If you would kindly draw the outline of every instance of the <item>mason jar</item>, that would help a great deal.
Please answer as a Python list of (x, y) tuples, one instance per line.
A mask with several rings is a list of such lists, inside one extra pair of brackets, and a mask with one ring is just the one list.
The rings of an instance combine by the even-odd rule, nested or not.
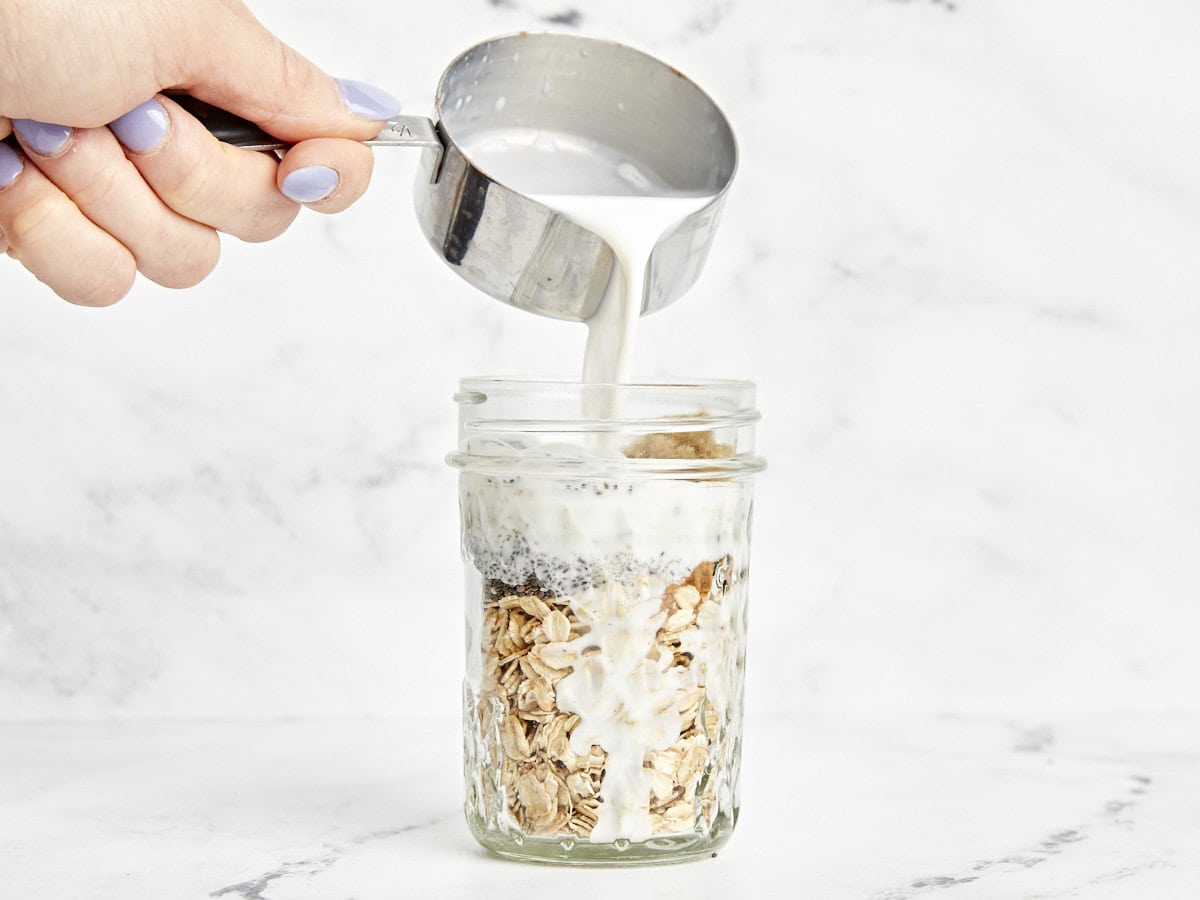
[(470, 829), (483, 847), (508, 858), (564, 864), (623, 865), (670, 862), (708, 855), (727, 840), (738, 817), (752, 481), (764, 462), (754, 454), (754, 385), (734, 380), (607, 385), (472, 377), (461, 382), (459, 448), (447, 460), (460, 471), (461, 540), (466, 573), (466, 675), (464, 685), (465, 812)]

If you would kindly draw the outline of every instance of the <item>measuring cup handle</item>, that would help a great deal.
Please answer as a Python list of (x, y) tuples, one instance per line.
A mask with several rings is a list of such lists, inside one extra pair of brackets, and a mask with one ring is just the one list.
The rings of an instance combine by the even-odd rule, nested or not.
[[(193, 116), (211, 133), (221, 141), (243, 149), (265, 151), (289, 149), (292, 145), (269, 134), (256, 125), (225, 110), (199, 100), (185, 93), (170, 93), (171, 98)], [(434, 150), (433, 181), (437, 180), (445, 148), (433, 122), (424, 116), (406, 116), (390, 118), (377, 136), (363, 143), (374, 146), (406, 146)]]
[(432, 150), (435, 155), (433, 161), (431, 183), (436, 183), (439, 177), (445, 150), (445, 146), (434, 122), (427, 117), (419, 116), (401, 115), (388, 120), (384, 127), (375, 138), (363, 142), (373, 146), (393, 146), (416, 147)]

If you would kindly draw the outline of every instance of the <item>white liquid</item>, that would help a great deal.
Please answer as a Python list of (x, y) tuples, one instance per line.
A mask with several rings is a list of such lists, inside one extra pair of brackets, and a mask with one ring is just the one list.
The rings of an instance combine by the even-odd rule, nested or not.
[(694, 656), (694, 664), (687, 668), (674, 666), (670, 655), (656, 651), (655, 638), (666, 619), (661, 600), (667, 585), (657, 578), (639, 578), (630, 586), (610, 583), (570, 598), (571, 610), (591, 631), (573, 643), (602, 648), (600, 653), (585, 655), (574, 663), (571, 673), (556, 686), (558, 707), (581, 716), (570, 740), (571, 751), (584, 757), (595, 744), (608, 751), (602, 788), (605, 798), (589, 840), (604, 843), (623, 838), (637, 843), (652, 837), (650, 807), (654, 770), (643, 765), (649, 752), (671, 748), (679, 738), (682, 722), (676, 703), (681, 693), (702, 688), (714, 709), (727, 710), (731, 693), (728, 667), (711, 662), (730, 660), (733, 653), (735, 608), (744, 603), (744, 593), (727, 594), (721, 604), (705, 600), (697, 610), (697, 628), (685, 633), (685, 649)]
[(670, 583), (684, 578), (697, 564), (729, 554), (740, 560), (748, 553), (748, 538), (744, 531), (752, 496), (750, 482), (739, 479), (721, 481), (645, 480), (634, 483), (593, 477), (576, 481), (534, 477), (501, 478), (481, 473), (463, 472), (462, 481), (466, 549), (481, 576), (517, 586), (534, 577), (548, 590), (561, 597), (606, 582), (630, 583), (647, 572)]
[[(647, 266), (656, 244), (670, 228), (711, 201), (713, 195), (673, 190), (663, 181), (603, 146), (573, 136), (523, 129), (494, 132), (465, 148), (472, 161), (492, 178), (561, 213), (601, 237), (614, 250), (614, 268), (605, 293), (594, 315), (588, 321), (588, 338), (582, 374), (583, 383), (614, 384), (630, 382), (638, 325), (646, 290)], [(611, 409), (585, 411), (590, 415), (614, 414)]]
[(614, 269), (597, 311), (587, 322), (588, 334), (582, 377), (586, 384), (618, 384), (631, 382), (638, 325), (647, 289), (648, 263), (656, 244), (669, 229), (712, 200), (711, 196), (668, 195), (534, 195), (534, 199), (561, 212), (576, 223), (597, 234), (609, 244), (615, 255)]
[[(745, 589), (727, 591), (721, 603), (703, 602), (698, 609), (697, 629), (683, 634), (683, 649), (694, 657), (691, 667), (679, 668), (658, 651), (657, 634), (665, 618), (661, 599), (668, 584), (681, 582), (699, 562), (748, 558), (751, 485), (742, 479), (715, 481), (642, 481), (634, 484), (596, 478), (577, 481), (532, 477), (501, 478), (466, 471), (462, 476), (465, 550), (481, 577), (517, 586), (532, 578), (567, 604), (589, 632), (566, 645), (577, 655), (571, 673), (556, 686), (557, 708), (581, 717), (569, 740), (574, 753), (586, 756), (593, 743), (608, 753), (601, 791), (604, 798), (588, 840), (599, 844), (621, 839), (639, 843), (653, 837), (650, 813), (653, 771), (644, 765), (648, 753), (669, 748), (680, 738), (680, 718), (675, 702), (681, 691), (702, 688), (711, 707), (722, 716), (739, 703), (736, 690), (737, 622), (744, 618)], [(468, 677), (477, 693), (484, 677), (478, 658), (468, 668)], [(471, 628), (480, 635), (482, 609), (471, 609)]]
[(602, 789), (605, 798), (589, 840), (605, 843), (621, 838), (633, 841), (646, 841), (652, 834), (649, 808), (653, 771), (644, 768), (644, 758), (649, 751), (669, 749), (678, 739), (682, 722), (675, 703), (680, 691), (695, 686), (697, 672), (672, 666), (670, 658), (647, 659), (647, 649), (654, 646), (655, 635), (666, 619), (661, 600), (666, 584), (655, 578), (641, 578), (630, 587), (610, 583), (572, 598), (571, 609), (591, 631), (578, 642), (601, 648), (601, 652), (576, 659), (571, 673), (557, 685), (557, 703), (561, 709), (581, 716), (569, 742), (575, 754), (586, 756), (594, 743), (608, 752)]
[[(518, 586), (532, 576), (559, 597), (568, 597), (572, 610), (590, 629), (585, 642), (600, 651), (581, 659), (557, 687), (558, 707), (581, 717), (570, 741), (575, 752), (585, 754), (594, 743), (607, 751), (602, 802), (590, 841), (649, 840), (652, 771), (643, 766), (648, 753), (670, 747), (680, 736), (680, 716), (674, 702), (680, 691), (703, 686), (719, 710), (730, 703), (721, 666), (710, 666), (707, 660), (728, 658), (729, 610), (709, 602), (699, 629), (687, 638), (696, 663), (689, 669), (676, 669), (653, 648), (665, 615), (661, 608), (665, 586), (686, 576), (698, 563), (746, 553), (749, 486), (742, 482), (645, 481), (635, 485), (593, 481), (574, 484), (539, 478), (506, 480), (464, 472), (464, 522), (467, 551), (482, 576)], [(613, 272), (597, 310), (590, 320), (582, 377), (585, 383), (612, 385), (630, 382), (639, 319), (646, 294), (648, 262), (657, 243), (673, 226), (711, 201), (713, 196), (679, 192), (606, 148), (573, 137), (527, 130), (496, 132), (464, 148), (473, 162), (493, 179), (558, 211), (607, 242), (615, 256)], [(606, 392), (582, 413), (588, 418), (616, 417), (615, 394)], [(617, 449), (596, 443), (580, 453), (614, 453)]]

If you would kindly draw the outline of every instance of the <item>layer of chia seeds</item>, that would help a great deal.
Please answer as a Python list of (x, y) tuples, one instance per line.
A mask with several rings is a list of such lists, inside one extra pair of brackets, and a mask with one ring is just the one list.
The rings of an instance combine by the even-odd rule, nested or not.
[(525, 594), (524, 586), (536, 586), (536, 596), (560, 596), (574, 594), (609, 583), (632, 584), (639, 578), (651, 576), (670, 582), (686, 577), (692, 567), (662, 554), (643, 558), (629, 552), (614, 553), (595, 558), (557, 558), (532, 549), (524, 535), (516, 531), (505, 533), (488, 533), (486, 542), (477, 534), (467, 533), (464, 542), (465, 553), (486, 583), (510, 586), (513, 593)]

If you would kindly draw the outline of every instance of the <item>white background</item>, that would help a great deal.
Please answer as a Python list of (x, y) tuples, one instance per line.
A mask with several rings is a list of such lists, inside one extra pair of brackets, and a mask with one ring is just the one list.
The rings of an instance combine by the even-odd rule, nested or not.
[[(386, 85), (414, 112), (427, 113), (441, 67), (471, 42), (576, 9), (585, 33), (623, 40), (659, 55), (701, 83), (731, 117), (743, 160), (710, 264), (690, 296), (644, 322), (638, 369), (647, 374), (746, 377), (760, 384), (760, 449), (772, 466), (759, 482), (753, 568), (749, 705), (752, 717), (781, 711), (1014, 715), (1195, 709), (1200, 689), (1200, 552), (1200, 116), (1199, 9), (1184, 0), (1103, 3), (894, 0), (394, 3), (258, 0), (260, 18), (332, 73)], [(467, 288), (423, 242), (410, 207), (415, 155), (380, 151), (369, 196), (335, 219), (305, 213), (285, 237), (262, 247), (226, 240), (220, 269), (200, 288), (177, 294), (143, 283), (115, 309), (87, 311), (60, 303), (12, 261), (0, 258), (0, 718), (268, 717), (445, 714), (457, 709), (462, 657), (462, 603), (454, 477), (441, 460), (455, 441), (454, 385), (461, 375), (575, 373), (584, 329), (511, 310)]]

